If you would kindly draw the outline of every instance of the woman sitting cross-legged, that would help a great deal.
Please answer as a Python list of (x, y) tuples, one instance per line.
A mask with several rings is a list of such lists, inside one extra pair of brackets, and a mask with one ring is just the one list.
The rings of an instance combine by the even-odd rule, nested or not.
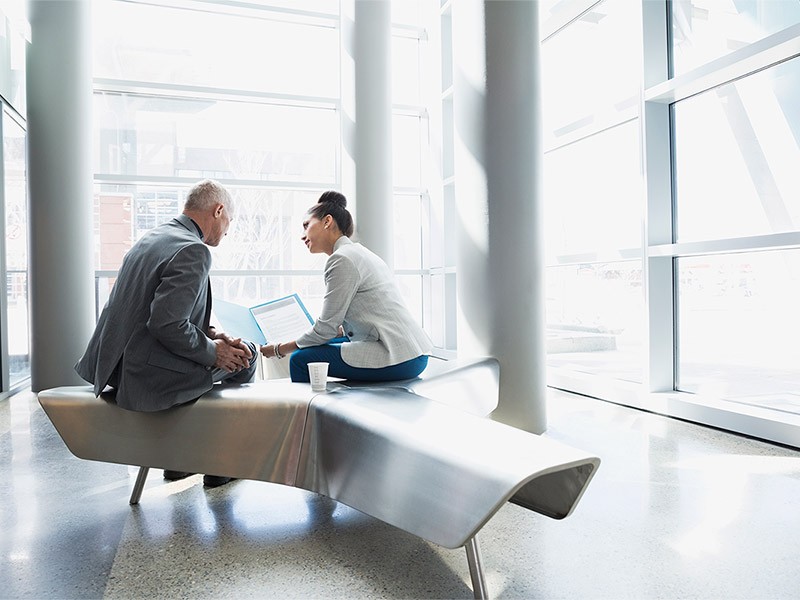
[(350, 238), (354, 230), (352, 217), (347, 209), (345, 196), (335, 191), (326, 191), (308, 212), (304, 221), (302, 239), (311, 253), (324, 253), (328, 255), (324, 271), (326, 289), (321, 313), (310, 329), (296, 340), (261, 346), (262, 356), (280, 358), (290, 353), (290, 376), (292, 381), (309, 382), (308, 364), (312, 362), (327, 362), (329, 376), (360, 381), (395, 381), (416, 377), (425, 369), (432, 346), (431, 341), (404, 304), (390, 269), (378, 256)]

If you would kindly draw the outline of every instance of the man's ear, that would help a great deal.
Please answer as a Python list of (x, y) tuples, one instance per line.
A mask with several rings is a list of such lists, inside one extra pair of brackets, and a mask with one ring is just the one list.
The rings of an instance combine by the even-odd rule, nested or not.
[(220, 204), (217, 204), (213, 213), (216, 218), (220, 217), (224, 209), (224, 205)]

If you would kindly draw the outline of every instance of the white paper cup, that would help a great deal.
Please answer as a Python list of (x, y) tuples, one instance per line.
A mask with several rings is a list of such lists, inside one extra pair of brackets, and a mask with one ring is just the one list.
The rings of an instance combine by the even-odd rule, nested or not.
[(325, 362), (313, 362), (308, 364), (309, 374), (312, 391), (321, 392), (326, 390), (327, 376), (329, 363)]

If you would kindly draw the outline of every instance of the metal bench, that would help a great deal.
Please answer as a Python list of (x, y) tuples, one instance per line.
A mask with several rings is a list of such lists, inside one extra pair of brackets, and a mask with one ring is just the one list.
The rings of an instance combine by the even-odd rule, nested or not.
[(433, 362), (421, 378), (392, 384), (360, 386), (341, 383), (328, 384), (328, 393), (312, 393), (309, 385), (272, 379), (241, 386), (218, 386), (193, 403), (154, 413), (130, 412), (115, 406), (112, 394), (95, 398), (90, 386), (61, 387), (39, 392), (39, 401), (70, 451), (79, 458), (141, 467), (129, 502), (139, 503), (149, 468), (154, 467), (279, 483), (322, 494), (419, 537), (448, 548), (465, 546), (475, 598), (488, 597), (477, 538), (478, 531), (508, 501), (558, 520), (572, 513), (600, 462), (598, 458), (552, 441), (485, 418), (497, 404), (498, 366), (494, 358), (466, 361)]

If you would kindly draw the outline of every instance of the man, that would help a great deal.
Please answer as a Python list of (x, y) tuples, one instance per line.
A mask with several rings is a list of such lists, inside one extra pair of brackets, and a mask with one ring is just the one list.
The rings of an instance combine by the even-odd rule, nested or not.
[[(217, 246), (227, 233), (234, 211), (232, 197), (217, 181), (205, 180), (198, 183), (190, 190), (181, 215), (145, 234), (128, 252), (124, 258), (115, 284), (84, 355), (74, 367), (79, 375), (94, 385), (95, 394), (99, 395), (107, 385), (116, 390), (116, 402), (121, 408), (137, 411), (158, 411), (196, 399), (220, 381), (243, 383), (250, 381), (254, 375), (258, 350), (253, 343), (232, 338), (210, 326), (211, 292), (209, 277), (211, 255), (208, 246)], [(206, 475), (203, 482), (210, 487), (227, 483), (229, 478)], [(165, 470), (165, 479), (179, 479), (189, 474)]]

